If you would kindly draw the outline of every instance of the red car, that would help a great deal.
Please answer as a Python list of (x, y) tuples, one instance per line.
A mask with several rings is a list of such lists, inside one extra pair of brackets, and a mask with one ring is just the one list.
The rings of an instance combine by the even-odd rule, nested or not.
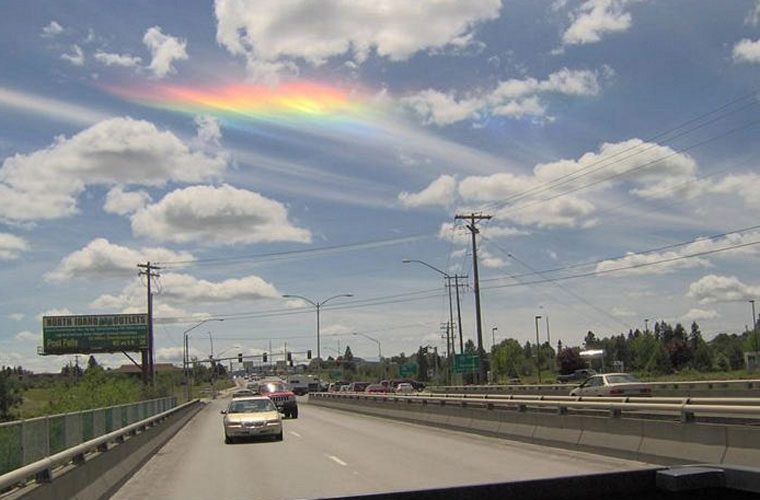
[(295, 395), (288, 387), (285, 383), (279, 382), (261, 382), (258, 387), (258, 394), (269, 397), (275, 405), (279, 411), (289, 418), (298, 419), (298, 408)]

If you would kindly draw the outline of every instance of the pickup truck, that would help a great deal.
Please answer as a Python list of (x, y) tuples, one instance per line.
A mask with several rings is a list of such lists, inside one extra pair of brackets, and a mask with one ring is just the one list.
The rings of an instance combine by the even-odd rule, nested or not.
[(570, 374), (561, 374), (557, 376), (557, 382), (562, 383), (581, 382), (587, 379), (592, 376), (596, 375), (596, 372), (592, 369), (582, 369), (576, 370)]

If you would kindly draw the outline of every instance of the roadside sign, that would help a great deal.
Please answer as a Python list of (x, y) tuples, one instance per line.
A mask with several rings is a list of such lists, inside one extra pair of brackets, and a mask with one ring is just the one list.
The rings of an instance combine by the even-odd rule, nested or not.
[(454, 373), (467, 373), (474, 372), (478, 371), (480, 363), (479, 362), (480, 360), (478, 354), (454, 354)]
[(417, 363), (407, 363), (400, 366), (399, 371), (400, 376), (405, 378), (415, 376), (417, 375)]
[(108, 315), (43, 316), (43, 346), (42, 354), (75, 354), (108, 353), (129, 351), (133, 352), (148, 349), (148, 319), (147, 314), (115, 314)]

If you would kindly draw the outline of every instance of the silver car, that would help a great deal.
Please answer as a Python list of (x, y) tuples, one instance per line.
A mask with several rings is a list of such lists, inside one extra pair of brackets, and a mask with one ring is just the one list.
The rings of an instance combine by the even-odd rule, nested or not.
[(608, 374), (600, 374), (592, 376), (576, 387), (570, 392), (570, 396), (610, 396), (614, 397), (635, 396), (646, 397), (651, 395), (651, 386), (642, 382), (631, 374), (625, 373), (610, 373)]
[(224, 415), (223, 422), (225, 443), (229, 444), (240, 438), (269, 437), (279, 441), (283, 440), (283, 433), (282, 420), (279, 412), (272, 401), (268, 397), (260, 396), (233, 398), (227, 409), (220, 411)]

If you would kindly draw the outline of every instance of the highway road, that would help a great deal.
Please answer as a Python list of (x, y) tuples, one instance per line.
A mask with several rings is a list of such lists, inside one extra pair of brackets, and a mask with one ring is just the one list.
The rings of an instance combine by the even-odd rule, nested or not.
[(509, 441), (365, 416), (309, 405), (304, 399), (299, 403), (300, 417), (296, 420), (284, 420), (284, 442), (253, 442), (224, 445), (220, 411), (228, 403), (228, 399), (215, 400), (208, 404), (112, 497), (119, 500), (155, 498), (168, 499), (273, 499), (306, 498), (421, 489), (436, 487), (500, 482), (639, 468), (648, 465), (643, 463)]

